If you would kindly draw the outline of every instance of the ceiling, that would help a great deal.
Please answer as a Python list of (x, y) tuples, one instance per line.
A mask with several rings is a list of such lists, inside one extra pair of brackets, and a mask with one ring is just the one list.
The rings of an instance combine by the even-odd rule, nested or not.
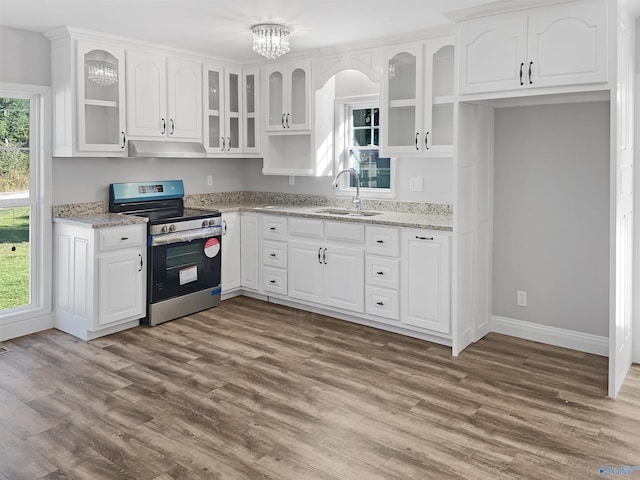
[(452, 24), (443, 14), (488, 3), (487, 0), (222, 0), (0, 0), (0, 25), (8, 27), (44, 32), (63, 26), (68, 26), (171, 46), (181, 49), (229, 59), (244, 63), (262, 60), (251, 48), (250, 26), (260, 23), (282, 23), (292, 28), (291, 51), (305, 51), (363, 42), (426, 30)]

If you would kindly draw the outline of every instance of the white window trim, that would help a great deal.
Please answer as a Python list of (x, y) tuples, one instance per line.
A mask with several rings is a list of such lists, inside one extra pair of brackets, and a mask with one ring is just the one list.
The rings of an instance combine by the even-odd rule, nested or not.
[(51, 124), (52, 105), (51, 103), (51, 87), (5, 83), (0, 82), (0, 95), (33, 99), (35, 107), (30, 118), (31, 131), (36, 133), (30, 137), (31, 159), (35, 158), (36, 165), (31, 170), (32, 197), (27, 201), (23, 199), (5, 200), (0, 203), (0, 207), (22, 206), (27, 204), (32, 207), (31, 224), (35, 226), (35, 235), (30, 235), (30, 256), (33, 267), (31, 271), (31, 304), (0, 312), (0, 341), (53, 327), (54, 321), (52, 310), (52, 266), (53, 262), (52, 227), (52, 211)]
[[(335, 98), (335, 146), (336, 172), (349, 167), (348, 160), (346, 155), (348, 143), (347, 134), (347, 106), (362, 104), (363, 107), (368, 106), (375, 105), (379, 107), (379, 94), (358, 96)], [(372, 199), (396, 199), (396, 159), (392, 158), (390, 164), (390, 190), (360, 188), (360, 197)], [(347, 197), (354, 197), (357, 188), (349, 186), (349, 180), (346, 175), (343, 175), (335, 192), (336, 196)]]

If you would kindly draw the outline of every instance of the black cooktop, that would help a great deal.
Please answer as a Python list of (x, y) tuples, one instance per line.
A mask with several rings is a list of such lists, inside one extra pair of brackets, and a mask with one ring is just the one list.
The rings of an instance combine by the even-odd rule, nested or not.
[(209, 218), (221, 216), (220, 212), (209, 210), (201, 210), (186, 208), (173, 208), (171, 209), (158, 209), (134, 212), (129, 212), (132, 214), (148, 218), (150, 224), (155, 224), (164, 223), (187, 220), (191, 220)]

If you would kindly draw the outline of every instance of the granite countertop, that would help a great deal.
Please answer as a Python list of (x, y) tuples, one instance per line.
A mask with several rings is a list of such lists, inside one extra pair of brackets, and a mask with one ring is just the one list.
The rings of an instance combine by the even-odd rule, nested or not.
[[(428, 229), (444, 231), (452, 231), (453, 219), (451, 214), (433, 214), (406, 212), (364, 210), (364, 215), (358, 215), (355, 210), (321, 205), (314, 206), (304, 205), (283, 205), (279, 204), (269, 205), (254, 203), (236, 202), (232, 203), (217, 203), (194, 205), (189, 205), (190, 208), (196, 208), (206, 210), (216, 210), (222, 213), (246, 211), (276, 215), (283, 215), (319, 219), (392, 226)], [(374, 212), (374, 215), (365, 215)], [(343, 212), (349, 212), (346, 216)]]
[(130, 215), (126, 215), (110, 213), (105, 213), (97, 214), (91, 214), (71, 216), (63, 216), (53, 217), (53, 223), (60, 223), (71, 224), (87, 228), (104, 228), (121, 226), (139, 224), (145, 224), (148, 222), (148, 218)]

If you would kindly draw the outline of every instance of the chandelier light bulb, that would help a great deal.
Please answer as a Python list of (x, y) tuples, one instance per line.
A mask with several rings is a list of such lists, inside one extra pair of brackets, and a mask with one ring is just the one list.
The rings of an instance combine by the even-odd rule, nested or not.
[(275, 59), (289, 51), (289, 41), (290, 29), (284, 25), (274, 24), (260, 24), (252, 27), (253, 37), (253, 50), (258, 53), (269, 59)]

